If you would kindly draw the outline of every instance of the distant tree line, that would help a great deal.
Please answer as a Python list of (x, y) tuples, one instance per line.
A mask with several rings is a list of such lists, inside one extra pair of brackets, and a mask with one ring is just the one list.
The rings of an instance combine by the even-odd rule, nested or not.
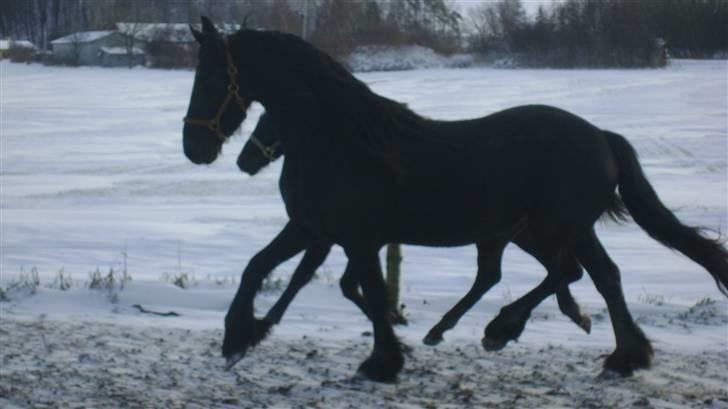
[[(359, 45), (417, 43), (441, 51), (455, 51), (460, 45), (460, 15), (455, 11), (450, 0), (245, 0), (154, 0), (3, 0), (0, 10), (0, 35), (28, 39), (43, 49), (48, 49), (51, 40), (77, 31), (113, 29), (116, 22), (199, 23), (199, 15), (206, 15), (219, 23), (241, 23), (247, 19), (248, 26), (286, 31), (303, 35), (319, 46), (335, 54), (347, 52)], [(306, 18), (311, 21), (305, 33), (303, 23)]]
[(446, 54), (454, 52), (460, 49), (462, 35), (460, 29), (461, 16), (447, 0), (402, 0), (398, 1), (378, 0), (345, 1), (337, 0), (321, 0), (317, 11), (315, 27), (311, 34), (310, 39), (313, 43), (335, 54), (342, 55), (362, 45), (404, 45), (415, 44), (424, 46)]
[(473, 9), (468, 19), (474, 33), (469, 44), (471, 50), (489, 55), (514, 57), (520, 65), (562, 67), (639, 67), (664, 65), (667, 50), (675, 57), (708, 58), (728, 55), (728, 0), (571, 0), (540, 7), (534, 18), (528, 19), (520, 0), (501, 0), (496, 2), (485, 2)]
[[(521, 0), (489, 0), (468, 9), (464, 19), (452, 0), (157, 0), (2, 0), (0, 11), (0, 36), (31, 40), (41, 49), (48, 49), (51, 40), (78, 31), (113, 29), (116, 22), (198, 23), (200, 14), (210, 16), (215, 22), (241, 24), (245, 19), (249, 27), (281, 30), (302, 35), (321, 48), (335, 55), (344, 55), (361, 45), (422, 45), (444, 54), (465, 50), (498, 58), (509, 57), (524, 65), (561, 67), (582, 66), (658, 66), (664, 63), (665, 48), (675, 57), (709, 58), (728, 54), (728, 0), (567, 0), (540, 7), (535, 16), (527, 16)], [(169, 57), (164, 66), (175, 65)]]

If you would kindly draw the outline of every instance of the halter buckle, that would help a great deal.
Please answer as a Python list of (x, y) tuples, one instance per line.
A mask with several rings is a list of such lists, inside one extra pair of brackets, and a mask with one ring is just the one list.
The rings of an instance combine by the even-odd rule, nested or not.
[(266, 147), (262, 152), (265, 157), (270, 161), (272, 162), (275, 158), (274, 156), (275, 154), (275, 148), (271, 147)]

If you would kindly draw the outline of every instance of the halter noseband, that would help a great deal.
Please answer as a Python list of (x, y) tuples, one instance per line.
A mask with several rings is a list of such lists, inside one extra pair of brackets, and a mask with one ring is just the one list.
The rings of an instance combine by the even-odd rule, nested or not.
[(229, 83), (227, 87), (227, 94), (217, 111), (216, 115), (211, 119), (207, 120), (203, 119), (197, 119), (186, 117), (183, 120), (185, 124), (204, 126), (216, 134), (219, 139), (223, 142), (227, 139), (220, 128), (220, 121), (228, 105), (234, 98), (242, 112), (246, 112), (247, 108), (245, 101), (239, 94), (239, 86), (236, 79), (237, 69), (234, 63), (231, 55), (227, 38), (224, 38), (224, 50), (227, 62), (227, 72), (229, 79)]
[(260, 150), (263, 155), (269, 162), (273, 162), (276, 158), (275, 155), (276, 151), (281, 144), (280, 140), (276, 141), (273, 145), (267, 146), (260, 141), (253, 133), (248, 139)]

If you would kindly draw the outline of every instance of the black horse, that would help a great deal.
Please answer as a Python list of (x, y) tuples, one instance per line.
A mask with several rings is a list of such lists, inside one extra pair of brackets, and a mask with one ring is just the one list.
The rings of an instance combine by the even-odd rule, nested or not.
[[(242, 358), (256, 337), (253, 300), (267, 270), (316, 241), (339, 244), (346, 252), (351, 272), (361, 285), (374, 330), (374, 350), (358, 369), (367, 377), (379, 381), (394, 381), (404, 362), (401, 347), (386, 316), (389, 305), (378, 257), (379, 248), (391, 242), (433, 246), (458, 246), (475, 242), (481, 255), (497, 253), (526, 227), (539, 248), (550, 254), (548, 291), (564, 287), (572, 254), (585, 267), (607, 304), (615, 331), (616, 349), (605, 361), (605, 367), (624, 373), (650, 365), (651, 345), (630, 315), (621, 290), (619, 272), (594, 233), (593, 224), (604, 213), (616, 207), (615, 192), (617, 188), (631, 216), (652, 237), (698, 262), (713, 276), (723, 293), (728, 285), (728, 252), (722, 244), (703, 235), (698, 229), (683, 225), (661, 202), (644, 175), (633, 148), (623, 136), (600, 129), (568, 112), (548, 106), (522, 106), (465, 121), (437, 121), (423, 118), (394, 101), (377, 95), (330, 57), (294, 35), (244, 29), (224, 39), (209, 20), (203, 19), (203, 32), (192, 31), (200, 45), (197, 71), (183, 134), (184, 153), (195, 164), (209, 164), (216, 159), (226, 138), (241, 125), (249, 102), (258, 100), (275, 119), (286, 153), (279, 184), (291, 223), (248, 263), (225, 320), (223, 354), (231, 364)], [(478, 269), (493, 268), (483, 262), (489, 257), (478, 257)]]
[[(281, 142), (274, 122), (269, 114), (263, 113), (250, 137), (238, 157), (237, 164), (240, 169), (252, 176), (284, 154), (284, 148)], [(256, 320), (259, 329), (258, 336), (264, 336), (272, 326), (279, 323), (288, 306), (295, 296), (313, 277), (317, 268), (322, 264), (332, 245), (325, 245), (317, 241), (312, 241), (311, 247), (307, 248), (303, 258), (295, 271), (287, 288), (262, 320)], [(482, 269), (477, 272), (486, 276), (477, 278), (472, 288), (428, 333), (422, 342), (428, 345), (436, 345), (442, 341), (444, 332), (454, 327), (462, 316), (479, 300), (489, 287), (498, 282), (500, 278), (501, 252), (481, 256), (494, 258), (484, 262), (493, 269)], [(495, 350), (503, 348), (509, 340), (517, 339), (521, 334), (532, 310), (517, 307), (524, 300), (518, 300), (511, 306), (505, 307), (487, 328), (484, 346), (488, 349)], [(566, 286), (557, 293), (558, 304), (562, 312), (586, 332), (590, 333), (591, 321), (587, 315), (581, 314), (580, 309)], [(370, 316), (364, 301), (358, 290), (359, 283), (347, 267), (341, 278), (340, 284), (343, 295), (354, 303), (365, 315)], [(537, 243), (532, 243), (529, 232), (525, 229), (512, 239), (514, 243), (545, 265), (549, 264), (551, 255), (537, 248)], [(584, 274), (576, 258), (572, 256), (571, 267), (567, 272), (569, 282), (576, 281)], [(539, 302), (552, 292), (539, 289)], [(548, 276), (540, 288), (547, 287)]]

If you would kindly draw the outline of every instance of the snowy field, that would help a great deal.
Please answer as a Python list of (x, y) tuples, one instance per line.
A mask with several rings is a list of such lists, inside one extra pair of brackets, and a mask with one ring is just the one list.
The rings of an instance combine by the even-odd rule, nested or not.
[[(605, 304), (587, 276), (570, 288), (594, 322), (588, 336), (562, 316), (552, 298), (536, 309), (520, 341), (495, 354), (479, 347), (483, 329), (499, 308), (524, 294), (546, 276), (543, 267), (514, 247), (506, 250), (502, 280), (460, 322), (439, 347), (425, 347), (419, 339), (471, 286), (475, 271), (474, 247), (448, 249), (404, 247), (402, 298), (410, 325), (396, 330), (413, 349), (395, 386), (349, 379), (371, 348), (370, 323), (339, 293), (337, 282), (346, 262), (342, 252), (335, 248), (313, 283), (302, 291), (273, 335), (228, 373), (219, 354), (224, 315), (246, 261), (276, 235), (287, 220), (277, 189), (280, 162), (253, 178), (240, 173), (234, 163), (261, 110), (255, 105), (241, 131), (224, 147), (224, 155), (211, 167), (191, 165), (182, 153), (181, 131), (194, 73), (143, 69), (57, 68), (0, 62), (0, 67), (0, 284), (6, 289), (37, 270), (40, 282), (37, 288), (9, 289), (0, 305), (0, 407), (313, 407), (330, 408), (591, 407), (728, 408), (728, 304), (706, 272), (686, 258), (661, 247), (634, 225), (599, 224), (598, 234), (622, 272), (624, 290), (632, 312), (656, 348), (654, 368), (626, 380), (599, 378), (601, 358), (615, 347)], [(419, 113), (439, 119), (468, 118), (527, 103), (553, 104), (626, 136), (636, 147), (647, 175), (666, 204), (685, 222), (727, 232), (728, 64), (724, 61), (678, 61), (662, 70), (540, 70), (446, 69), (360, 74), (375, 91), (408, 104)], [(124, 266), (133, 280), (111, 292), (88, 289), (91, 271), (122, 271)], [(297, 264), (293, 260), (275, 271), (268, 290), (257, 298), (258, 314), (264, 314)], [(186, 290), (169, 283), (183, 272), (192, 277)], [(177, 317), (159, 317), (141, 313), (134, 305), (158, 312), (176, 311)], [(69, 289), (59, 289), (58, 272), (71, 277)]]

